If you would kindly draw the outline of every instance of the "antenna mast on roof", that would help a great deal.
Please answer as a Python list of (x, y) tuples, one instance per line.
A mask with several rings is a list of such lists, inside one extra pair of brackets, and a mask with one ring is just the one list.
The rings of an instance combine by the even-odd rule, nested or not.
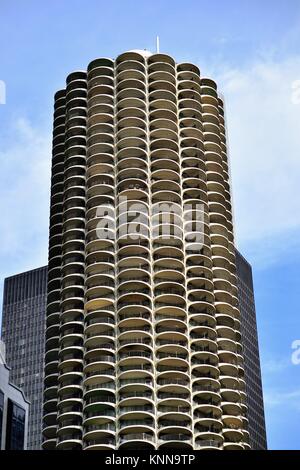
[(159, 53), (159, 44), (160, 46), (159, 41), (159, 36), (157, 36), (156, 39), (156, 53)]

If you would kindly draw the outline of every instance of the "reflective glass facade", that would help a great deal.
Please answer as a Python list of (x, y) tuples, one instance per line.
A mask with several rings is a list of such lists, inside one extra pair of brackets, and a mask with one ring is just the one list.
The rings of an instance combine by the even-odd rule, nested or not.
[(47, 280), (47, 266), (29, 271), (5, 279), (2, 324), (2, 338), (6, 345), (6, 361), (11, 369), (10, 376), (13, 383), (22, 389), (31, 403), (29, 416), (28, 439), (28, 450), (41, 449), (41, 417), (43, 386), (43, 365), (46, 298)]
[(8, 399), (7, 418), (6, 441), (6, 450), (24, 450), (25, 425), (25, 410), (21, 407), (12, 401), (13, 400)]
[(248, 410), (249, 430), (250, 444), (252, 449), (257, 450), (263, 450), (267, 448), (262, 387), (258, 339), (254, 294), (252, 274), (251, 266), (240, 253), (236, 249), (236, 257), (238, 284), (238, 293), (241, 316), (241, 331), (244, 356), (244, 363)]

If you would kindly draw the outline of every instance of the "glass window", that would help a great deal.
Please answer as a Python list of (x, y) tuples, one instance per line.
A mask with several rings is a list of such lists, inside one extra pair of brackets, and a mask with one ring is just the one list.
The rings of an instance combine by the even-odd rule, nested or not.
[(7, 420), (6, 445), (6, 450), (24, 450), (25, 419), (25, 410), (21, 407), (9, 399), (8, 401)]

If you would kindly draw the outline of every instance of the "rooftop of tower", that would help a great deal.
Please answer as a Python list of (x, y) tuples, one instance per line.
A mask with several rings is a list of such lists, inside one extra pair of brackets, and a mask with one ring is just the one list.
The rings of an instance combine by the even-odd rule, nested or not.
[(144, 57), (148, 57), (154, 54), (150, 51), (145, 49), (141, 50), (142, 49), (132, 49), (134, 50), (125, 51), (128, 52), (132, 52), (137, 53), (144, 56)]

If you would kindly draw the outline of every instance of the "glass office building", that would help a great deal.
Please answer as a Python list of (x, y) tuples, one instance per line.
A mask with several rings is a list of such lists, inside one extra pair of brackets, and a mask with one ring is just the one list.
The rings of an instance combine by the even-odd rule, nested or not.
[(2, 342), (1, 341), (0, 350), (0, 450), (26, 450), (27, 448), (28, 415), (29, 409), (29, 403), (22, 390), (12, 383), (10, 374), (10, 370), (5, 361), (5, 356)]
[(6, 360), (11, 370), (11, 379), (15, 385), (21, 388), (31, 403), (29, 416), (28, 435), (28, 450), (40, 449), (42, 440), (41, 421), (43, 389), (43, 373), (45, 321), (47, 279), (47, 266), (5, 278), (4, 291), (2, 325), (2, 338), (6, 345)]
[(253, 283), (251, 266), (241, 254), (236, 249), (236, 256), (239, 304), (241, 315), (241, 330), (244, 360), (245, 377), (247, 397), (250, 444), (252, 449), (257, 450), (265, 450), (267, 445), (263, 398), (258, 338)]

